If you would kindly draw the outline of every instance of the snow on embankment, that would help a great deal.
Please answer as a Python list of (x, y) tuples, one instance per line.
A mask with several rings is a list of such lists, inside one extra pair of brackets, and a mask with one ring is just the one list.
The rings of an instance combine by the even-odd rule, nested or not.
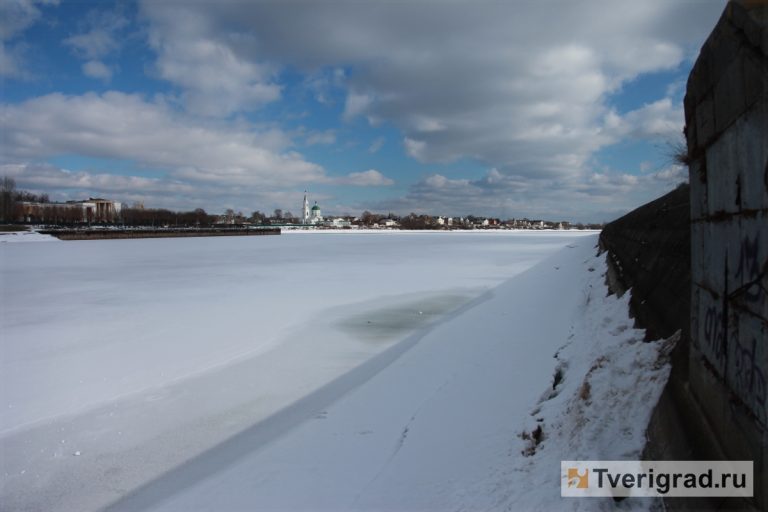
[[(412, 344), (403, 354), (333, 403), (318, 410), (311, 399), (300, 405), (315, 416), (275, 437), (256, 426), (215, 447), (119, 501), (109, 510), (242, 510), (256, 508), (274, 510), (552, 510), (615, 507), (613, 500), (560, 499), (559, 463), (565, 459), (638, 459), (643, 448), (646, 423), (669, 374), (666, 359), (670, 342), (643, 343), (643, 331), (633, 329), (627, 310), (627, 297), (606, 296), (604, 256), (595, 256), (596, 237), (584, 237), (526, 272), (516, 276), (420, 337), (402, 342)], [(619, 506), (647, 507), (651, 502), (627, 500)]]

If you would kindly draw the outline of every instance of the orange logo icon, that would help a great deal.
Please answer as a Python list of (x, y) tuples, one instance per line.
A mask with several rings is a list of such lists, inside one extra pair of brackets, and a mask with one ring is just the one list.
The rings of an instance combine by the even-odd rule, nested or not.
[(588, 477), (589, 473), (588, 469), (584, 469), (583, 474), (579, 474), (578, 469), (576, 468), (568, 468), (567, 472), (568, 488), (574, 487), (580, 489), (584, 489), (588, 488)]

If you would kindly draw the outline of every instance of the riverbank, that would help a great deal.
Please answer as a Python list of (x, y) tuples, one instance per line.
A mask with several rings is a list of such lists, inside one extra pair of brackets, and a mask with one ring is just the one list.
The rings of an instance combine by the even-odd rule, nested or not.
[(226, 236), (247, 236), (278, 235), (282, 234), (280, 228), (215, 228), (207, 229), (185, 228), (133, 229), (50, 229), (38, 230), (40, 234), (53, 236), (61, 240), (97, 240), (120, 239), (155, 238), (180, 238)]

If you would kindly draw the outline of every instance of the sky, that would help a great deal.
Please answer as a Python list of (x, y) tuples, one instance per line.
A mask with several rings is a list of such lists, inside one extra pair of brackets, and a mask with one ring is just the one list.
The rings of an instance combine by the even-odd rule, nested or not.
[(0, 0), (0, 175), (15, 178), (18, 188), (48, 195), (58, 201), (99, 197), (177, 210), (204, 208), (210, 213), (284, 210), (299, 214), (305, 189), (326, 215), (359, 215), (365, 210), (396, 214), (465, 215), (599, 222), (611, 220), (687, 181), (687, 170), (675, 164), (672, 154), (682, 141), (684, 85), (699, 50), (724, 9), (724, 0), (440, 1), (181, 0), (135, 1)]

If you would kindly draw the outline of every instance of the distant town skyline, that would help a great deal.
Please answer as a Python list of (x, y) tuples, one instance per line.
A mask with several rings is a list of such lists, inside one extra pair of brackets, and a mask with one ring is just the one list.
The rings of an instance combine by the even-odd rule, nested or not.
[(358, 215), (365, 210), (399, 214), (564, 219), (577, 222), (606, 222), (670, 190), (688, 177), (671, 155), (682, 141), (684, 84), (698, 51), (723, 9), (725, 1), (675, 2), (662, 1), (506, 2), (194, 2), (13, 0), (0, 4), (0, 175), (15, 178), (19, 188), (60, 200), (99, 197), (175, 210), (244, 211), (298, 210), (307, 189), (328, 215)]

